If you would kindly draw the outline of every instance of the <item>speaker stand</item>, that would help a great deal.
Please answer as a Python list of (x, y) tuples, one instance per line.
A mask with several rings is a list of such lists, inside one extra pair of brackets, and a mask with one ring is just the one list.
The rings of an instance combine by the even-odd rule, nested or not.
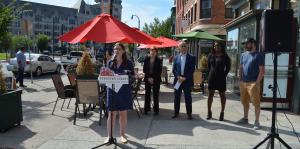
[(271, 131), (265, 139), (263, 140), (252, 149), (256, 149), (266, 142), (268, 139), (269, 141), (267, 145), (267, 149), (271, 146), (271, 149), (274, 149), (275, 145), (275, 139), (279, 140), (279, 142), (283, 144), (287, 149), (292, 149), (279, 135), (276, 131), (275, 122), (276, 124), (276, 120), (277, 102), (276, 103), (277, 95), (277, 86), (278, 88), (277, 81), (277, 68), (278, 52), (275, 52), (274, 55), (274, 70), (273, 85), (272, 89), (273, 93), (272, 108), (272, 120)]

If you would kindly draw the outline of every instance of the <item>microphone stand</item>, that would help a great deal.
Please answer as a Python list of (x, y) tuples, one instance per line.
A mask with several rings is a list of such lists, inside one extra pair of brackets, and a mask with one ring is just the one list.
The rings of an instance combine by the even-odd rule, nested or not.
[[(101, 147), (104, 146), (109, 146), (113, 144), (114, 145), (116, 146), (114, 147), (118, 147), (122, 149), (124, 148), (122, 147), (118, 144), (117, 143), (117, 142), (116, 138), (113, 137), (113, 111), (109, 111), (111, 112), (110, 123), (111, 121), (110, 126), (110, 133), (111, 135), (108, 142), (106, 143), (104, 143), (98, 146), (92, 148), (92, 149), (96, 149)], [(112, 84), (112, 90), (115, 90), (115, 86), (116, 85)], [(107, 92), (107, 97), (108, 99), (109, 92)], [(112, 102), (114, 101), (111, 97)]]

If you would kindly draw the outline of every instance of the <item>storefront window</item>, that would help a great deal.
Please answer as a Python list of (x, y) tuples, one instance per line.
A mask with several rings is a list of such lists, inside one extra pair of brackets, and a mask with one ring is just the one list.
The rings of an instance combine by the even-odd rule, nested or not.
[(257, 20), (253, 19), (251, 20), (247, 22), (246, 22), (240, 26), (239, 39), (239, 54), (244, 52), (245, 50), (243, 44), (242, 46), (242, 42), (243, 42), (248, 38), (252, 38), (256, 39), (256, 21)]
[[(289, 53), (283, 53), (285, 54), (281, 54), (278, 56), (277, 77), (277, 82), (278, 86), (277, 97), (280, 98), (286, 99), (287, 98), (287, 94), (288, 76), (289, 56)], [(264, 79), (263, 88), (263, 97), (269, 97), (269, 98), (273, 97), (273, 93), (271, 89), (269, 89), (269, 85), (272, 85), (273, 87), (274, 68), (273, 61), (274, 57), (273, 53), (267, 53), (265, 56), (265, 71), (266, 71)]]
[(234, 76), (235, 75), (238, 63), (237, 62), (238, 45), (238, 32), (239, 30), (237, 29), (233, 29), (235, 30), (232, 30), (228, 32), (227, 41), (227, 52), (229, 56), (231, 59), (231, 67), (230, 74), (231, 72)]
[(239, 30), (237, 27), (236, 29), (230, 30), (227, 34), (227, 42), (226, 46), (227, 53), (229, 56), (231, 60), (231, 67), (229, 75), (228, 73), (227, 82), (228, 90), (230, 90), (234, 92), (237, 92), (238, 88), (237, 82), (238, 82), (237, 76), (238, 60), (238, 42)]
[(254, 8), (257, 9), (270, 9), (271, 7), (271, 0), (256, 0), (254, 3)]

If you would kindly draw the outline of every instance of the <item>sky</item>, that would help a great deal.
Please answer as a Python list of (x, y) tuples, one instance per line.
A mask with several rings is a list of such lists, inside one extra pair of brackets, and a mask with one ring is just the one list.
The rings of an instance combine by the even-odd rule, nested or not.
[[(131, 15), (133, 14), (139, 16), (141, 23), (141, 28), (143, 27), (144, 23), (151, 23), (155, 17), (160, 18), (158, 19), (163, 20), (165, 19), (171, 15), (171, 8), (173, 5), (174, 0), (123, 0), (122, 3), (123, 8), (122, 11), (122, 21), (130, 26), (134, 27), (138, 27), (138, 21), (136, 17), (135, 16), (133, 20), (131, 20)], [(48, 4), (67, 7), (71, 7), (78, 1), (76, 0), (24, 0), (26, 1), (30, 1), (40, 3)], [(84, 0), (89, 4), (93, 4), (94, 0)]]

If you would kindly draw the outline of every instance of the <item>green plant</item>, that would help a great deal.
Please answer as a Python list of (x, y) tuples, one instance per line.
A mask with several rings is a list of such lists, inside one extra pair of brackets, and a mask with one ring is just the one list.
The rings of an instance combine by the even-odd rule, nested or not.
[(90, 54), (86, 51), (84, 51), (84, 52), (78, 63), (76, 70), (77, 75), (88, 75), (86, 76), (94, 75), (95, 71), (95, 66), (92, 61), (90, 57)]
[(79, 50), (80, 51), (85, 51), (87, 48), (85, 45), (81, 44), (80, 43)]
[(4, 75), (2, 71), (2, 65), (0, 65), (0, 94), (6, 93), (7, 92), (6, 88), (7, 90), (6, 85)]
[(44, 52), (43, 51), (48, 49), (49, 46), (48, 43), (50, 41), (50, 37), (46, 35), (42, 34), (39, 34), (37, 37), (37, 41), (36, 39), (37, 46), (40, 52)]
[(206, 56), (205, 54), (201, 56), (200, 61), (200, 70), (203, 72), (207, 70), (208, 66), (208, 59), (207, 54)]
[(22, 47), (29, 47), (33, 46), (33, 41), (27, 37), (23, 36), (13, 36), (12, 41), (13, 45), (13, 49), (16, 50), (18, 50)]

